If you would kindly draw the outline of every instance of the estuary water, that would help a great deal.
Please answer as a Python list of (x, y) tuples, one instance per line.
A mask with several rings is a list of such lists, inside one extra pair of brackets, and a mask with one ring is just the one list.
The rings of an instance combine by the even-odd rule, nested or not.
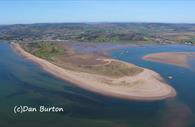
[[(178, 51), (195, 51), (195, 46), (177, 45), (153, 45), (135, 46), (112, 51), (112, 57), (118, 59), (133, 63), (137, 65), (151, 69), (161, 74), (165, 81), (175, 88), (177, 92), (177, 97), (161, 101), (146, 102), (136, 101), (127, 101), (106, 97), (89, 92), (79, 88), (73, 84), (66, 82), (54, 77), (41, 69), (39, 66), (24, 58), (15, 53), (8, 43), (2, 41), (0, 44), (0, 126), (13, 127), (32, 127), (30, 126), (53, 127), (101, 127), (195, 127), (195, 59), (190, 59), (191, 68), (183, 68), (170, 65), (146, 61), (141, 59), (144, 55), (155, 52)], [(54, 106), (63, 108), (65, 112), (53, 113), (54, 112), (42, 113), (38, 112), (14, 113), (14, 106), (24, 106), (35, 107), (44, 106), (49, 107)], [(168, 76), (173, 76), (172, 80), (168, 79)]]

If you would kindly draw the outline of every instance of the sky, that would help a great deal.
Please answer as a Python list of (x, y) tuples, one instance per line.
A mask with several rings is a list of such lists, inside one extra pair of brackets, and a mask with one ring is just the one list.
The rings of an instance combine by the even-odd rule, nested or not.
[(50, 23), (73, 22), (151, 22), (174, 23), (195, 23), (195, 0), (0, 0), (0, 24), (19, 24), (42, 23)]

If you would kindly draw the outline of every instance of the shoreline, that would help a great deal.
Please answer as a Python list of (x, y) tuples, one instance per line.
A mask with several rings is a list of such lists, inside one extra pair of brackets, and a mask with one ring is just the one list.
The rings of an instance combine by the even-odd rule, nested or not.
[[(159, 80), (163, 80), (161, 76), (157, 73), (151, 70), (143, 68), (145, 70), (144, 71), (137, 75), (132, 77), (126, 76), (119, 79), (112, 79), (113, 82), (117, 82), (122, 81), (128, 82), (143, 81), (141, 84), (134, 86), (131, 88), (124, 86), (115, 86), (109, 85), (103, 82), (106, 78), (107, 81), (107, 79), (112, 80), (107, 77), (95, 74), (91, 74), (83, 72), (77, 72), (65, 69), (51, 63), (46, 60), (42, 59), (31, 54), (22, 49), (19, 44), (13, 43), (11, 43), (11, 47), (18, 53), (25, 58), (34, 62), (41, 66), (42, 69), (55, 76), (63, 80), (68, 81), (83, 89), (103, 95), (116, 98), (128, 100), (136, 100), (149, 101), (160, 100), (173, 97), (176, 96), (176, 91), (172, 87), (165, 83)], [(127, 62), (119, 61), (127, 64), (128, 64), (132, 66), (130, 63), (126, 63)], [(111, 60), (118, 61), (120, 60), (108, 59)]]
[(180, 67), (189, 68), (190, 66), (188, 62), (188, 59), (191, 58), (195, 57), (195, 52), (162, 52), (158, 53), (154, 53), (148, 54), (142, 57), (144, 58), (141, 59), (148, 61), (156, 62), (166, 64), (174, 65)]

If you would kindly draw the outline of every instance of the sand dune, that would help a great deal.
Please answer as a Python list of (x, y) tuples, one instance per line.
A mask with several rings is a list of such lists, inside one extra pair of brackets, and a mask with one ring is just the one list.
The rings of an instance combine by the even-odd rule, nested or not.
[[(83, 72), (78, 72), (62, 68), (55, 65), (43, 59), (37, 57), (25, 51), (21, 48), (19, 44), (14, 43), (10, 44), (12, 45), (13, 49), (17, 51), (19, 54), (28, 59), (38, 64), (46, 71), (52, 74), (57, 77), (62, 79), (73, 83), (79, 87), (99, 94), (117, 98), (129, 100), (145, 100), (149, 101), (158, 100), (164, 99), (176, 96), (176, 93), (174, 89), (170, 86), (162, 81), (163, 80), (159, 74), (151, 70), (143, 68), (144, 70), (140, 73), (134, 76), (125, 76), (118, 78), (113, 78), (96, 74), (87, 73)], [(113, 59), (108, 59), (111, 61), (117, 61), (122, 62), (129, 65), (130, 66), (137, 66), (125, 62)]]

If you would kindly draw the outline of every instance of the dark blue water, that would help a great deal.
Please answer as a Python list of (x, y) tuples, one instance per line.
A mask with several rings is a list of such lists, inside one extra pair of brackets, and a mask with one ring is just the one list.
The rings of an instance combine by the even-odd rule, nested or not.
[[(194, 59), (189, 60), (193, 67), (189, 69), (181, 68), (169, 65), (144, 61), (140, 58), (146, 54), (154, 52), (167, 51), (195, 51), (195, 47), (182, 45), (168, 46), (150, 46), (136, 47), (118, 50), (112, 52), (112, 56), (115, 58), (134, 63), (134, 64), (152, 69), (160, 73), (168, 83), (172, 85), (176, 89), (178, 94), (176, 98), (162, 101), (148, 102), (140, 102), (119, 100), (98, 95), (81, 89), (70, 83), (62, 81), (41, 70), (39, 66), (17, 55), (10, 47), (8, 43), (0, 43), (0, 126), (12, 127), (19, 126), (36, 126), (47, 127), (51, 126), (80, 127), (84, 127), (88, 126), (95, 127), (194, 127), (195, 123), (195, 82)], [(16, 105), (21, 105), (38, 106), (42, 105), (49, 106), (47, 105), (62, 107), (66, 110), (62, 113), (35, 113), (13, 114), (13, 108)], [(173, 80), (167, 80), (169, 75), (173, 75)], [(127, 54), (121, 54), (121, 51), (129, 50)]]
[[(190, 52), (194, 52), (195, 50), (195, 46), (177, 45), (159, 45), (161, 46), (155, 45), (150, 45), (146, 46), (141, 46), (123, 49), (113, 52), (112, 55), (114, 58), (122, 60), (133, 63), (139, 66), (145, 67), (153, 70), (161, 74), (161, 75), (165, 80), (167, 82), (175, 88), (177, 92), (177, 96), (174, 100), (170, 101), (170, 103), (174, 102), (175, 103), (171, 105), (174, 107), (169, 113), (170, 115), (173, 111), (176, 115), (171, 114), (175, 117), (176, 121), (180, 121), (180, 125), (182, 125), (181, 121), (188, 121), (189, 123), (188, 125), (187, 122), (182, 126), (190, 126), (189, 118), (190, 119), (192, 120), (191, 126), (195, 126), (194, 119), (195, 121), (195, 91), (194, 93), (195, 87), (195, 59), (193, 58), (190, 59), (189, 62), (191, 66), (190, 68), (183, 68), (171, 65), (152, 62), (146, 61), (141, 59), (144, 55), (157, 52), (185, 52), (183, 51)], [(173, 76), (173, 79), (171, 80), (168, 79), (168, 76)], [(120, 53), (125, 51), (129, 51), (127, 52), (129, 53), (123, 54)], [(173, 126), (180, 126), (178, 125), (170, 125)], [(189, 114), (184, 114), (187, 112)]]

